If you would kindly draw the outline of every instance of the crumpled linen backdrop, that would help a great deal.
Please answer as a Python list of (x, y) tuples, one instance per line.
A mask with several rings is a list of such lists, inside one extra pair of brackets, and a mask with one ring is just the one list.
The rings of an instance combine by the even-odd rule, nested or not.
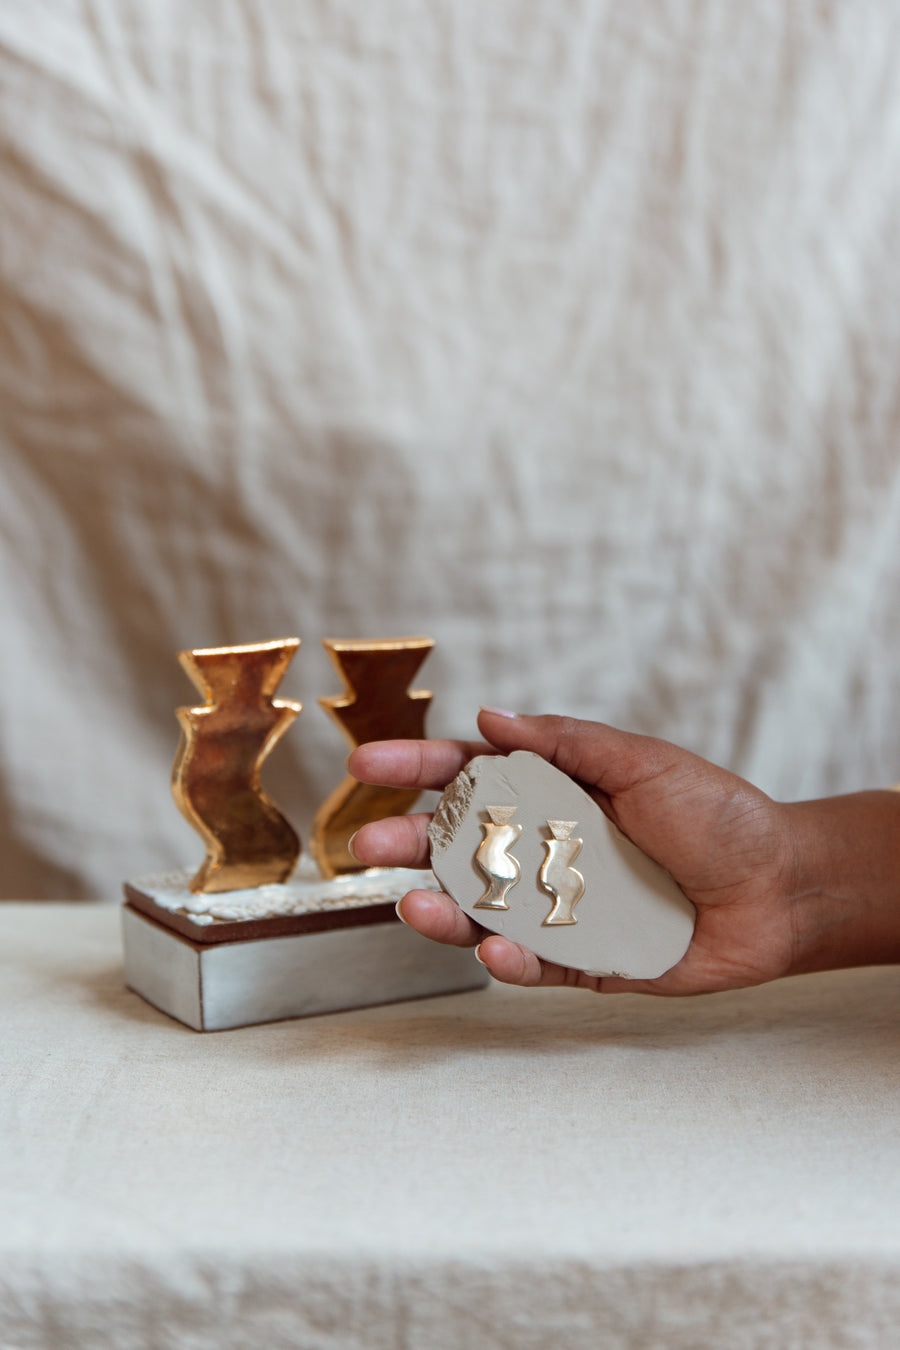
[(0, 894), (115, 897), (122, 876), (198, 859), (202, 849), (168, 798), (175, 706), (193, 697), (172, 656), (178, 648), (300, 635), (305, 641), (284, 691), (307, 707), (271, 766), (269, 786), (304, 833), (316, 804), (342, 774), (343, 744), (314, 701), (338, 689), (319, 639), (427, 632), (440, 644), (422, 678), (437, 693), (431, 731), (472, 734), (477, 703), (588, 715), (677, 740), (788, 797), (888, 783), (900, 777), (900, 556), (898, 215), (900, 206), (900, 16), (892, 0), (853, 3), (569, 0), (371, 0), (193, 0), (0, 1), (0, 768)]

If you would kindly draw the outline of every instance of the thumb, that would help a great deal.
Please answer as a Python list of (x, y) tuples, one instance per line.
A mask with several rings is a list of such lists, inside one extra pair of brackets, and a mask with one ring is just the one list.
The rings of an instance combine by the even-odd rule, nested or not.
[(521, 749), (535, 752), (571, 777), (596, 790), (604, 797), (613, 798), (673, 770), (682, 774), (692, 761), (698, 767), (705, 762), (665, 741), (621, 731), (601, 723), (554, 715), (530, 716), (511, 714), (488, 708), (481, 708), (478, 721), (481, 732), (499, 750), (506, 753)]
[(631, 841), (668, 870), (683, 887), (697, 887), (708, 877), (712, 855), (710, 841), (714, 836), (729, 838), (741, 857), (739, 870), (747, 868), (748, 844), (754, 848), (762, 841), (778, 841), (770, 815), (775, 805), (760, 791), (736, 775), (668, 742), (617, 730), (604, 724), (557, 716), (506, 716), (487, 709), (478, 718), (483, 735), (504, 754), (518, 749), (534, 751), (581, 784), (614, 823)]

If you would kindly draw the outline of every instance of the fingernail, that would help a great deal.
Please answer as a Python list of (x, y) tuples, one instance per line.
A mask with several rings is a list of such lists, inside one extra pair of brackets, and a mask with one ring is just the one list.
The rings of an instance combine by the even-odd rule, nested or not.
[(520, 715), (513, 711), (485, 705), (480, 705), (480, 711), (510, 719), (516, 719)]
[(357, 861), (362, 861), (357, 855), (353, 847), (354, 841), (359, 832), (357, 829), (347, 842), (347, 850), (351, 856), (353, 858)]
[(395, 905), (395, 911), (398, 918), (403, 924), (408, 926), (406, 921), (400, 909), (400, 906), (402, 902), (402, 897), (401, 900), (398, 900)]
[(481, 945), (480, 943), (474, 950), (474, 955), (476, 960), (486, 968), (487, 968), (487, 964), (480, 955)]

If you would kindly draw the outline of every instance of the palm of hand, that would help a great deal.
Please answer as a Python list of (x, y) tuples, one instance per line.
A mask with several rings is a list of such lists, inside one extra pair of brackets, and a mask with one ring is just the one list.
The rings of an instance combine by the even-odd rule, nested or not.
[(790, 968), (793, 945), (789, 908), (785, 903), (789, 849), (783, 812), (777, 804), (742, 780), (706, 762), (682, 753), (660, 773), (638, 782), (621, 794), (600, 801), (619, 828), (668, 870), (698, 910), (693, 939), (682, 961), (658, 980), (634, 982), (603, 980), (601, 988), (677, 994), (696, 993), (752, 985), (783, 976)]

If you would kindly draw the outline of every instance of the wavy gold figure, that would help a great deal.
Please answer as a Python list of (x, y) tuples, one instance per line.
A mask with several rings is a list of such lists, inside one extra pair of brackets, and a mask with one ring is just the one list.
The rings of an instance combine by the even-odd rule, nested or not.
[(475, 853), (475, 862), (488, 880), (488, 888), (473, 907), (492, 910), (509, 910), (506, 894), (519, 880), (521, 873), (519, 861), (508, 851), (521, 835), (522, 824), (510, 825), (516, 806), (486, 806), (491, 821), (483, 824), (484, 837)]
[[(410, 684), (435, 642), (429, 637), (418, 637), (377, 641), (362, 640), (342, 641), (326, 639), (323, 643), (344, 682), (346, 691), (343, 695), (318, 700), (343, 729), (352, 747), (371, 740), (398, 738), (421, 739), (425, 734), (425, 715), (433, 694), (426, 690), (409, 690)], [(309, 847), (325, 878), (358, 871), (364, 866), (354, 859), (348, 849), (349, 839), (364, 823), (407, 812), (419, 796), (418, 790), (366, 785), (348, 775), (316, 812)]]
[(541, 926), (559, 926), (576, 924), (578, 920), (574, 913), (575, 906), (584, 895), (585, 883), (583, 875), (572, 866), (582, 849), (583, 839), (570, 837), (578, 821), (547, 820), (553, 838), (543, 841), (547, 854), (539, 873), (540, 882), (554, 899), (553, 907)]
[(182, 651), (177, 658), (193, 683), (206, 700), (206, 706), (176, 710), (183, 736), (173, 768), (172, 789), (177, 806), (207, 844), (207, 858), (189, 885), (193, 892), (215, 893), (286, 881), (295, 867), (300, 850), (298, 835), (259, 785), (262, 762), (300, 712), (301, 704), (272, 698), (300, 643), (299, 639), (289, 638), (262, 644)]

